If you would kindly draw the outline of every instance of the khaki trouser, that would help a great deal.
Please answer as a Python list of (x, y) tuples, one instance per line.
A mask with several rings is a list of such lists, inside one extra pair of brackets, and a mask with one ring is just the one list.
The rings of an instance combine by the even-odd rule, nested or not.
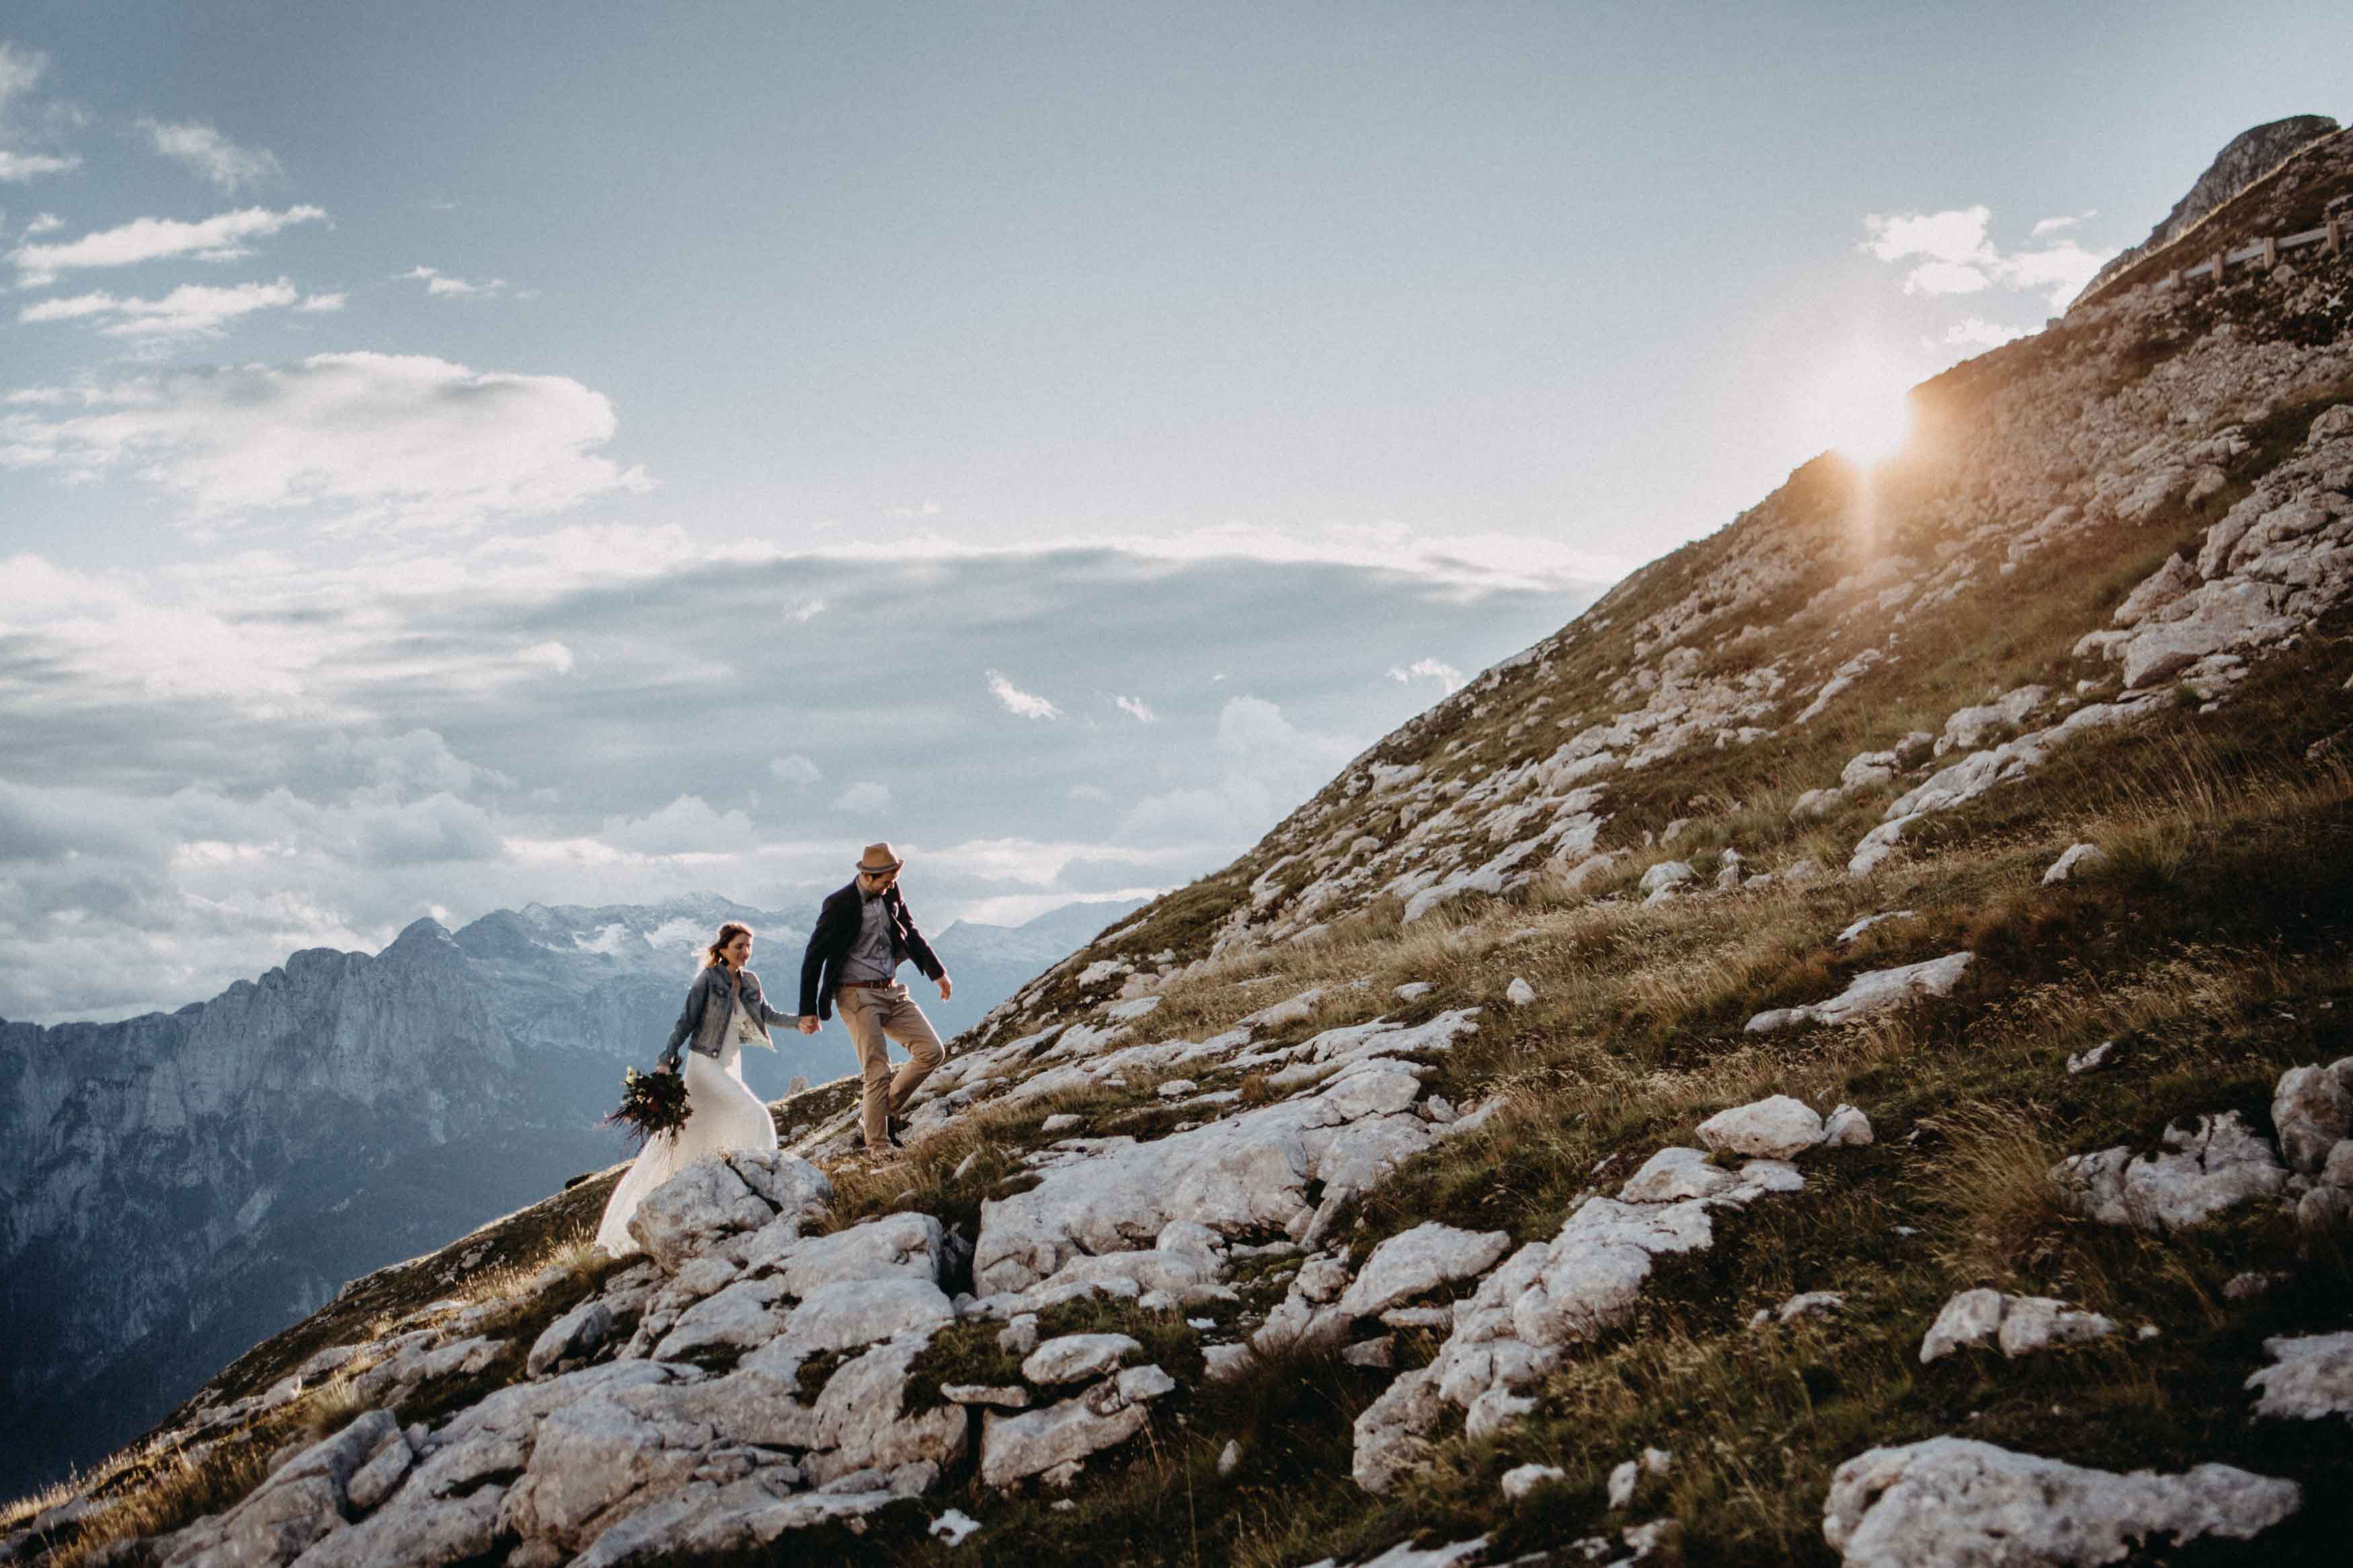
[[(943, 1063), (944, 1053), (934, 1029), (904, 985), (894, 984), (887, 987), (842, 986), (837, 994), (836, 1007), (855, 1045), (862, 1075), (861, 1123), (866, 1148), (878, 1151), (887, 1146), (887, 1118), (902, 1111), (916, 1088)], [(905, 1046), (912, 1058), (892, 1075), (885, 1036)]]

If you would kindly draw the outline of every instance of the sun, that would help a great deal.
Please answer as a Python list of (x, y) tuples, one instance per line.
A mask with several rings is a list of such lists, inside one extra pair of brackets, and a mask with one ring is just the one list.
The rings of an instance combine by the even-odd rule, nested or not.
[(1808, 390), (1802, 409), (1810, 435), (1860, 466), (1872, 467), (1885, 462), (1902, 449), (1913, 431), (1913, 412), (1907, 392), (1916, 377), (1912, 369), (1874, 346), (1858, 345), (1825, 366)]

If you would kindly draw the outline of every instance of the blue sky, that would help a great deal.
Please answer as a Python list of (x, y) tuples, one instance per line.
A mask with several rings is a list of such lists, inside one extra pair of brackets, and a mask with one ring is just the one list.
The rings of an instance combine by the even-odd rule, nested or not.
[[(1229, 858), (1356, 752), (1474, 669), (1551, 630), (1619, 572), (1720, 525), (1921, 376), (2043, 321), (2102, 258), (2141, 237), (2226, 139), (2263, 119), (2329, 111), (2353, 28), (2342, 5), (501, 5), (19, 4), (0, 23), (0, 723), (16, 736), (0, 775), (0, 1016), (100, 1016), (192, 999), (310, 941), (373, 946), (418, 912), (712, 889), (771, 908), (821, 888), (866, 837), (885, 832), (927, 856), (935, 915), (1013, 919), (1071, 897), (1170, 885)], [(102, 982), (67, 960), (107, 927), (132, 939)]]

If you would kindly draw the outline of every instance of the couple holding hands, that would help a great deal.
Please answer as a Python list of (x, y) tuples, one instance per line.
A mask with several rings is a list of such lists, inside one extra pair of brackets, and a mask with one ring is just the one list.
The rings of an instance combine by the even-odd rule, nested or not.
[[(735, 921), (722, 925), (709, 947), (659, 1061), (664, 1071), (683, 1071), (687, 1115), (683, 1124), (651, 1136), (608, 1203), (596, 1240), (616, 1258), (638, 1249), (625, 1226), (644, 1196), (697, 1159), (737, 1150), (774, 1150), (778, 1142), (770, 1112), (743, 1080), (739, 1055), (744, 1043), (769, 1045), (770, 1026), (794, 1026), (812, 1036), (838, 1006), (857, 1051), (862, 1077), (861, 1121), (865, 1148), (877, 1155), (899, 1145), (898, 1117), (914, 1090), (944, 1059), (937, 1033), (895, 973), (910, 961), (950, 999), (953, 982), (908, 912), (897, 884), (903, 863), (886, 842), (866, 846), (852, 881), (826, 898), (804, 954), (797, 1014), (782, 1013), (771, 1006), (748, 963), (754, 942), (750, 929)], [(911, 1058), (892, 1075), (886, 1043), (895, 1038)]]

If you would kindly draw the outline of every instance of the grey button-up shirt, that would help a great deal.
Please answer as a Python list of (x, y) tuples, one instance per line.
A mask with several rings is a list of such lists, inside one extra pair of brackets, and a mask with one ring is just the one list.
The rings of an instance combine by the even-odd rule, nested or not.
[(888, 983), (893, 979), (895, 967), (887, 907), (881, 895), (866, 895), (861, 891), (860, 924), (840, 972), (845, 981)]

